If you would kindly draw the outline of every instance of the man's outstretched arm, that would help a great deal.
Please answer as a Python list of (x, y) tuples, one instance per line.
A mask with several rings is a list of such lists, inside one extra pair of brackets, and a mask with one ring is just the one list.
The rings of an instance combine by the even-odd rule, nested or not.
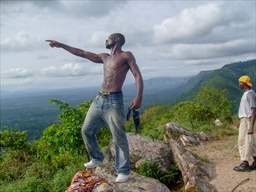
[(131, 103), (129, 107), (129, 108), (134, 109), (138, 108), (142, 105), (141, 104), (143, 97), (143, 90), (144, 86), (143, 84), (143, 80), (142, 76), (135, 59), (132, 53), (131, 52), (127, 52), (128, 56), (128, 64), (133, 75), (135, 79), (136, 84), (137, 94), (136, 96)]
[(106, 53), (98, 54), (93, 53), (91, 52), (85, 51), (81, 49), (73, 47), (70, 46), (59, 42), (54, 40), (45, 40), (50, 43), (48, 44), (52, 47), (62, 48), (75, 55), (81, 57), (85, 58), (93, 62), (98, 63), (104, 63), (104, 59), (107, 55)]

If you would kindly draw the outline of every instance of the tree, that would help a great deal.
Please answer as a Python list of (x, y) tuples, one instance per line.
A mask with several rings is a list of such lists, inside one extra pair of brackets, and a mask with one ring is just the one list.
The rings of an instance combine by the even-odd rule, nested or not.
[(62, 154), (66, 152), (73, 154), (82, 154), (86, 151), (82, 138), (81, 133), (81, 129), (83, 121), (88, 110), (91, 102), (84, 102), (78, 107), (73, 107), (67, 103), (56, 99), (53, 99), (48, 101), (58, 106), (61, 112), (59, 118), (60, 123), (51, 125), (43, 131), (43, 135), (36, 143), (38, 154), (39, 157), (43, 159), (50, 159), (54, 158), (54, 156)]
[(173, 119), (179, 123), (181, 123), (188, 122), (194, 130), (199, 126), (203, 124), (208, 122), (213, 119), (214, 115), (210, 109), (206, 106), (202, 105), (202, 104), (191, 101), (182, 101), (184, 102), (180, 102), (177, 104), (172, 108), (173, 114)]
[(205, 86), (198, 91), (198, 92), (194, 99), (195, 102), (204, 106), (210, 109), (211, 113), (212, 112), (215, 119), (217, 118), (225, 120), (229, 120), (231, 117), (231, 104), (227, 95), (227, 94), (226, 90), (223, 90), (211, 87)]
[(0, 132), (0, 153), (1, 151), (5, 151), (9, 149), (13, 150), (26, 148), (25, 147), (28, 145), (27, 135), (28, 134), (24, 131), (8, 130), (7, 129)]

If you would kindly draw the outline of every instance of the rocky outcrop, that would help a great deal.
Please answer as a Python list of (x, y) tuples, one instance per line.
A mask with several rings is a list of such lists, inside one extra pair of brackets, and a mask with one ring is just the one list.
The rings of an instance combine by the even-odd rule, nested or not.
[(166, 129), (170, 131), (165, 135), (168, 135), (171, 130), (172, 138), (179, 139), (182, 143), (184, 146), (199, 145), (201, 141), (202, 142), (207, 141), (209, 140), (209, 136), (207, 135), (203, 132), (197, 133), (193, 133), (178, 125), (174, 123), (167, 123), (166, 125)]
[(112, 186), (106, 179), (95, 174), (93, 170), (92, 169), (90, 170), (85, 170), (79, 171), (75, 174), (73, 178), (72, 177), (71, 185), (68, 187), (67, 192), (91, 192), (96, 191), (107, 192), (111, 192), (113, 191), (113, 187)]
[(92, 170), (88, 170), (80, 171), (75, 175), (70, 186), (66, 192), (145, 192), (169, 192), (169, 189), (165, 185), (161, 183), (157, 180), (139, 175), (133, 171), (128, 181), (124, 183), (115, 183), (115, 176), (111, 164), (106, 163), (101, 166), (97, 168)]
[[(166, 126), (166, 135), (173, 153), (175, 161), (179, 168), (182, 173), (183, 181), (185, 185), (185, 191), (190, 192), (195, 192), (193, 191), (202, 192), (215, 192), (216, 190), (213, 185), (211, 185), (209, 181), (211, 176), (207, 166), (206, 166), (189, 151), (186, 147), (188, 145), (198, 145), (201, 141), (205, 140), (206, 136), (202, 137), (198, 134), (194, 134), (176, 124), (172, 123), (168, 123)], [(184, 142), (184, 137), (188, 138)]]
[[(114, 183), (116, 175), (115, 175), (113, 167), (114, 159), (114, 148), (113, 144), (111, 144), (105, 154), (107, 157), (104, 162), (104, 164), (94, 170), (85, 170), (77, 172), (73, 178), (70, 186), (67, 191), (70, 192), (136, 192), (169, 192), (168, 188), (158, 180), (140, 175), (134, 172), (132, 172), (128, 182), (122, 183)], [(166, 170), (170, 166), (172, 162), (172, 158), (170, 148), (166, 143), (160, 141), (156, 141), (147, 137), (143, 137), (139, 135), (128, 133), (127, 136), (129, 144), (131, 161), (137, 168), (142, 162), (147, 161), (155, 162), (159, 165), (162, 170)]]
[[(152, 138), (146, 137), (142, 137), (141, 135), (130, 133), (128, 133), (127, 136), (129, 144), (130, 154), (132, 164), (134, 164), (136, 168), (140, 166), (139, 165), (145, 161), (147, 161), (156, 162), (160, 167), (163, 171), (167, 170), (170, 166), (173, 161), (172, 155), (169, 145), (161, 141), (150, 139)], [(110, 160), (113, 160), (114, 154), (114, 147), (112, 143), (110, 146), (110, 155), (109, 153)]]
[[(196, 157), (193, 154), (187, 147), (193, 145), (200, 145), (203, 141), (207, 141), (209, 138), (206, 134), (202, 133), (195, 134), (173, 123), (168, 123), (166, 126), (166, 135), (165, 139), (168, 144), (135, 134), (129, 133), (128, 136), (131, 160), (133, 164), (138, 167), (142, 161), (149, 161), (158, 163), (163, 171), (165, 170), (175, 161), (182, 173), (183, 180), (185, 185), (185, 191), (190, 192), (198, 191), (199, 192), (216, 192), (215, 188), (209, 183), (210, 177), (210, 172), (207, 167)], [(108, 154), (103, 165), (94, 170), (87, 170), (82, 174), (79, 171), (72, 181), (71, 185), (68, 192), (144, 192), (142, 191), (151, 192), (167, 192), (170, 190), (163, 184), (155, 179), (142, 176), (134, 172), (133, 171), (127, 183), (115, 183), (114, 181), (116, 176), (112, 165), (114, 161), (114, 147), (112, 143), (108, 149), (106, 154)], [(72, 186), (76, 188), (80, 186), (84, 187), (88, 186), (91, 188), (86, 191), (80, 190), (72, 190)], [(82, 175), (88, 176), (87, 178), (81, 178)], [(91, 176), (88, 175), (88, 171), (91, 171)]]
[(152, 178), (142, 176), (134, 172), (132, 172), (132, 173), (127, 183), (114, 183), (115, 177), (112, 172), (112, 169), (110, 169), (110, 166), (104, 165), (106, 166), (98, 167), (95, 172), (95, 173), (100, 176), (107, 179), (109, 181), (110, 181), (113, 187), (113, 191), (118, 192), (141, 192), (145, 191), (150, 192), (169, 192), (169, 189), (163, 184), (157, 180)]

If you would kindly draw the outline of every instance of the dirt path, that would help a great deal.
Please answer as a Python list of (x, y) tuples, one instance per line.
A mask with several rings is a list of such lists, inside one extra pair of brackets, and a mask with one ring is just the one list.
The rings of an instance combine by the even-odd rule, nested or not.
[(237, 136), (230, 136), (221, 140), (209, 142), (198, 147), (193, 147), (191, 150), (197, 154), (203, 159), (208, 159), (213, 168), (213, 177), (211, 182), (216, 188), (220, 192), (231, 192), (236, 185), (244, 180), (247, 180), (242, 184), (238, 186), (234, 192), (256, 192), (256, 171), (246, 172), (237, 172), (233, 171), (233, 167), (239, 164), (239, 157), (237, 145)]

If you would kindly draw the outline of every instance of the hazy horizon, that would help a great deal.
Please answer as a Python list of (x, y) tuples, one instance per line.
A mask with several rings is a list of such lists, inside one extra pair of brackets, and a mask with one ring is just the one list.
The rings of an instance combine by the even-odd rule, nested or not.
[[(2, 93), (1, 95), (4, 96), (8, 95), (12, 93), (14, 94), (18, 93), (39, 92), (45, 92), (49, 91), (49, 92), (53, 91), (64, 90), (81, 89), (85, 89), (89, 90), (90, 89), (93, 91), (97, 91), (97, 88), (100, 88), (100, 85), (95, 85), (93, 86), (86, 86), (68, 87), (53, 87), (49, 88), (49, 87), (40, 88), (36, 87), (28, 88), (21, 87), (15, 88), (7, 88), (1, 89)], [(182, 76), (172, 77), (163, 76), (159, 77), (155, 77), (153, 78), (144, 79), (144, 81), (152, 80), (161, 78), (167, 78), (171, 79), (173, 78), (177, 79), (186, 78), (190, 78), (193, 76)], [(130, 81), (130, 82), (125, 81), (124, 86), (123, 84), (123, 89), (124, 89), (128, 86), (132, 86), (132, 84), (135, 88), (135, 82)]]

